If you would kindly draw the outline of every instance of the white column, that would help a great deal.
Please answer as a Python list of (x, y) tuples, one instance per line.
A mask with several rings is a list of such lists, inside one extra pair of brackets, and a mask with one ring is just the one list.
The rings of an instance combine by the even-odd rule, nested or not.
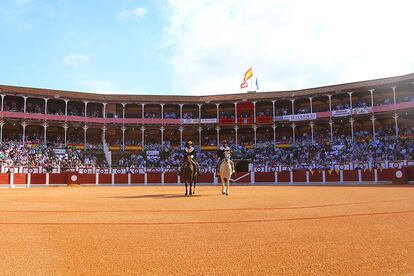
[(374, 93), (375, 89), (370, 89), (369, 92), (370, 90), (371, 102), (371, 111), (373, 115), (374, 112)]
[(122, 103), (122, 118), (125, 119), (125, 109), (126, 103)]
[(48, 125), (45, 121), (45, 123), (43, 123), (44, 131), (44, 144), (47, 144), (47, 129)]
[(164, 104), (160, 104), (161, 108), (161, 119), (164, 119)]
[(199, 118), (198, 116), (199, 120), (199, 123), (201, 123), (201, 110), (202, 104), (198, 104), (199, 110)]
[(4, 121), (1, 120), (0, 123), (0, 142), (2, 142), (3, 138), (2, 140), (3, 136), (3, 131)]
[(253, 119), (253, 123), (256, 124), (256, 101), (253, 101), (253, 115), (254, 115)]
[(297, 143), (296, 142), (295, 133), (296, 124), (294, 123), (292, 123), (291, 128), (292, 126), (293, 140), (293, 144)]
[(88, 127), (86, 124), (83, 128), (84, 132), (84, 150), (86, 150), (87, 140), (87, 133)]
[(219, 148), (220, 142), (220, 127), (216, 127), (217, 137), (217, 148)]
[(372, 124), (372, 128), (373, 140), (377, 139), (376, 138), (375, 123), (375, 121), (376, 119), (374, 115), (371, 117)]
[(332, 144), (333, 141), (333, 122), (331, 118), (329, 122), (330, 128), (330, 140)]
[(201, 152), (202, 146), (202, 127), (200, 127), (198, 128), (199, 136), (199, 146)]
[(238, 117), (237, 106), (237, 102), (235, 102), (234, 105), (235, 110), (234, 114), (235, 118), (234, 124), (237, 124), (238, 122)]
[(234, 126), (235, 134), (235, 145), (238, 146), (238, 131), (239, 127), (238, 126)]
[[(331, 113), (332, 111), (332, 95), (326, 95), (328, 96), (329, 110)], [(331, 115), (332, 117), (332, 114)]]
[(23, 112), (26, 113), (27, 102), (27, 98), (29, 97), (23, 96), (24, 101), (24, 105)]
[(5, 111), (4, 110), (4, 101), (5, 95), (1, 95), (1, 102), (2, 100), (1, 105), (1, 112)]
[(275, 120), (276, 115), (275, 110), (275, 100), (272, 100), (272, 109), (273, 115), (272, 122), (276, 121)]
[(67, 116), (68, 112), (68, 104), (69, 100), (65, 99), (64, 102), (65, 100), (65, 116)]
[(295, 104), (294, 106), (295, 99), (291, 99), (292, 109), (292, 113), (290, 114), (294, 115), (295, 113)]
[(354, 139), (354, 122), (355, 122), (354, 118), (351, 117), (349, 121), (350, 121), (351, 129), (351, 138), (353, 142)]
[(349, 98), (350, 110), (351, 116), (353, 114), (353, 110), (352, 97), (353, 92), (348, 92)]
[(311, 139), (313, 145), (314, 143), (314, 125), (315, 125), (313, 121), (310, 122), (311, 134)]
[(276, 125), (274, 124), (272, 125), (273, 131), (273, 145), (275, 148), (276, 144)]
[(84, 112), (86, 113), (84, 114), (86, 118), (87, 116), (87, 107), (88, 101), (84, 101), (85, 106), (84, 110), (85, 108)]
[(309, 97), (310, 103), (310, 113), (313, 113), (313, 97)]
[(256, 148), (257, 144), (257, 126), (255, 125), (253, 125), (254, 137), (254, 148)]
[(216, 106), (217, 110), (217, 124), (221, 123), (220, 122), (219, 106), (219, 105), (217, 102)]
[(397, 113), (395, 113), (393, 117), (395, 122), (395, 133), (396, 137), (399, 137), (399, 133), (398, 122), (398, 117), (399, 117)]
[(105, 118), (106, 118), (106, 107), (107, 103), (102, 103), (103, 107), (102, 112), (102, 117)]
[(398, 104), (397, 103), (396, 98), (396, 86), (394, 86), (390, 88), (393, 90), (393, 95), (394, 105)]
[(183, 104), (179, 104), (180, 109), (179, 107), (180, 113), (180, 120), (184, 119), (183, 118), (183, 114), (182, 116), (183, 112)]
[(68, 125), (66, 123), (63, 125), (64, 131), (64, 143), (66, 147), (67, 144), (67, 133)]
[(122, 135), (122, 150), (125, 151), (125, 135), (126, 127), (124, 126), (121, 127)]
[(145, 104), (143, 103), (141, 104), (142, 108), (142, 117), (144, 120), (145, 116)]
[(179, 150), (183, 145), (183, 132), (184, 128), (181, 126), (179, 127), (180, 135), (180, 143)]
[(45, 114), (49, 114), (47, 112), (48, 103), (48, 99), (46, 98), (44, 98), (45, 103), (45, 107), (44, 112)]
[(145, 136), (145, 128), (143, 125), (141, 128), (141, 143), (142, 149), (144, 148)]
[(161, 147), (163, 151), (164, 148), (164, 133), (165, 129), (162, 125), (160, 128), (161, 134)]
[(23, 134), (22, 139), (22, 143), (25, 144), (26, 129), (26, 126), (29, 125), (25, 122), (24, 122), (20, 125), (22, 125), (23, 131), (22, 136)]
[(105, 125), (101, 128), (102, 132), (102, 136), (101, 139), (103, 143), (106, 143), (106, 132), (107, 128)]

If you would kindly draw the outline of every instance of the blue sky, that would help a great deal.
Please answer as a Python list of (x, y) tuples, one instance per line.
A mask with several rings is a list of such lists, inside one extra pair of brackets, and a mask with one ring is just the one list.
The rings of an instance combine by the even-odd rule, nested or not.
[(131, 0), (6, 0), (0, 2), (0, 84), (95, 92), (121, 93), (182, 94), (212, 94), (241, 92), (239, 87), (244, 72), (253, 64), (254, 77), (258, 77), (261, 91), (296, 89), (405, 74), (414, 72), (414, 38), (412, 34), (412, 1), (397, 0), (393, 1), (328, 1), (318, 0), (312, 1), (220, 0), (157, 0), (153, 1)]

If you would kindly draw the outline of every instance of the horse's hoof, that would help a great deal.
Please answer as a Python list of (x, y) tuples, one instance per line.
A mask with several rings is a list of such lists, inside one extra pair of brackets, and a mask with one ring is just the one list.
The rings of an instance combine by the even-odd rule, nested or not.
[(227, 197), (229, 194), (227, 191), (226, 193)]

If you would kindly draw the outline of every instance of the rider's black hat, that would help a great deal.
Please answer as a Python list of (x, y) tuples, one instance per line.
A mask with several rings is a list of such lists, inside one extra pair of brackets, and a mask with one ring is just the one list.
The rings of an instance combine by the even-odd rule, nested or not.
[(228, 143), (227, 140), (222, 140), (222, 144), (227, 144)]

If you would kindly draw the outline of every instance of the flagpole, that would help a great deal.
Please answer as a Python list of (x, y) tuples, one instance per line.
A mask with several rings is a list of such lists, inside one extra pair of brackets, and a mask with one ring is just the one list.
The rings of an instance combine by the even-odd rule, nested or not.
[[(251, 91), (253, 91), (252, 81), (253, 77), (250, 78), (251, 87)], [(252, 71), (252, 76), (253, 74), (252, 65), (251, 67), (250, 65), (250, 67)]]

